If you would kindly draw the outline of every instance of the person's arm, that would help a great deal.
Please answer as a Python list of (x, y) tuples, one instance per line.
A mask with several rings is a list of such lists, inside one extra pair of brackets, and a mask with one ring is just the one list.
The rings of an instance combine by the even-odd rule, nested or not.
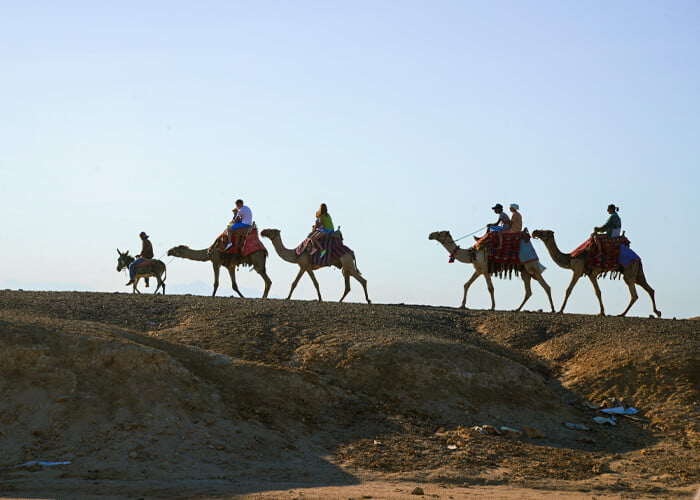
[(599, 226), (594, 228), (595, 233), (596, 232), (607, 232), (607, 231), (612, 229), (612, 222), (613, 216), (611, 215), (603, 226)]

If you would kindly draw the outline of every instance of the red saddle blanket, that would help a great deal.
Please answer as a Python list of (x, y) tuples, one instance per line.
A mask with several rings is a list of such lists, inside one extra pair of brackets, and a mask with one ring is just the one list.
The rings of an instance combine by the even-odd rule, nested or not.
[(506, 232), (501, 232), (502, 236), (502, 245), (499, 250), (499, 241), (498, 232), (490, 231), (483, 237), (478, 240), (475, 245), (476, 249), (481, 249), (486, 245), (489, 250), (488, 256), (488, 260), (503, 263), (510, 263), (519, 264), (520, 241), (525, 238), (529, 239), (529, 233), (525, 232), (512, 233)]
[[(336, 233), (326, 233), (318, 240), (321, 246), (327, 252), (321, 257), (322, 251), (317, 250), (312, 253), (312, 263), (322, 267), (332, 265), (332, 259), (341, 257), (343, 255), (352, 251), (349, 247), (345, 246), (342, 239), (333, 235)], [(305, 250), (313, 251), (313, 247), (310, 238), (306, 238), (295, 250), (296, 254), (301, 255)]]
[[(234, 231), (232, 237), (234, 241), (229, 241), (229, 231), (227, 230), (222, 233), (219, 238), (220, 243), (217, 249), (221, 252), (231, 254), (239, 254), (244, 257), (249, 255), (254, 252), (260, 250), (267, 250), (259, 238), (257, 228), (252, 228), (245, 228)], [(228, 248), (229, 242), (233, 244)]]
[(612, 238), (605, 235), (596, 235), (588, 239), (571, 253), (572, 258), (578, 257), (587, 252), (587, 266), (592, 269), (594, 268), (599, 269), (604, 272), (611, 271), (618, 269), (620, 256), (620, 245), (629, 246), (630, 241), (624, 236)]
[(486, 246), (488, 249), (488, 267), (489, 273), (503, 277), (510, 276), (512, 272), (518, 273), (518, 267), (520, 263), (520, 248), (521, 240), (525, 239), (529, 240), (530, 236), (528, 232), (500, 232), (502, 236), (502, 246), (499, 240), (499, 232), (494, 231), (490, 231), (483, 237), (477, 241), (475, 246), (478, 250)]

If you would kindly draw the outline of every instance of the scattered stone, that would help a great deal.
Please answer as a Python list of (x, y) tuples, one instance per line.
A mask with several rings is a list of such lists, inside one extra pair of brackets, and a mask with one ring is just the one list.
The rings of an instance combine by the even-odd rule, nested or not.
[(545, 434), (538, 429), (533, 427), (527, 426), (523, 426), (523, 432), (525, 436), (525, 437), (533, 439), (541, 439), (546, 437)]
[(581, 404), (582, 407), (590, 409), (598, 410), (600, 407), (597, 405), (585, 399), (583, 399), (580, 404)]
[(596, 474), (601, 474), (608, 473), (612, 472), (608, 463), (604, 462), (603, 462), (595, 464), (592, 468), (591, 471)]
[(474, 426), (470, 429), (484, 435), (488, 435), (489, 434), (483, 427), (479, 426)]
[(481, 426), (483, 430), (487, 432), (490, 435), (499, 435), (502, 433), (496, 427), (486, 424), (482, 426)]
[(451, 444), (446, 447), (450, 450), (455, 450), (459, 447), (455, 446), (457, 445)]
[(417, 487), (410, 493), (413, 495), (423, 495), (425, 494), (423, 489), (421, 487)]
[(522, 437), (523, 433), (520, 431), (516, 429), (510, 428), (505, 426), (501, 426), (500, 429), (501, 433), (506, 436), (511, 437), (517, 438)]
[(578, 441), (588, 444), (595, 444), (595, 440), (587, 436), (585, 436), (577, 438), (577, 442)]
[(563, 425), (567, 428), (572, 430), (589, 431), (591, 431), (589, 427), (583, 424), (580, 424), (567, 422)]

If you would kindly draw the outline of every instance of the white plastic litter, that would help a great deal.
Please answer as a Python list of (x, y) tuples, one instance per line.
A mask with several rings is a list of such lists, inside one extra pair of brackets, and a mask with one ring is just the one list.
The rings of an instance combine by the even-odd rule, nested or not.
[(49, 461), (35, 460), (31, 460), (13, 467), (16, 468), (34, 465), (49, 466), (64, 465), (71, 464), (71, 461)]
[(633, 407), (625, 408), (621, 406), (613, 408), (606, 409), (602, 409), (599, 411), (609, 414), (634, 415), (639, 412)]
[(614, 419), (609, 417), (603, 417), (600, 416), (592, 418), (593, 421), (601, 425), (608, 424), (613, 426), (617, 425)]

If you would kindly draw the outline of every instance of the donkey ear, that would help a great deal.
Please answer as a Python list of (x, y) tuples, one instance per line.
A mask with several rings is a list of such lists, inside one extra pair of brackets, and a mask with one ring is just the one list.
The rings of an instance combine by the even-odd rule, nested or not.
[(117, 251), (120, 256), (121, 254), (121, 253), (119, 249), (117, 247)]

